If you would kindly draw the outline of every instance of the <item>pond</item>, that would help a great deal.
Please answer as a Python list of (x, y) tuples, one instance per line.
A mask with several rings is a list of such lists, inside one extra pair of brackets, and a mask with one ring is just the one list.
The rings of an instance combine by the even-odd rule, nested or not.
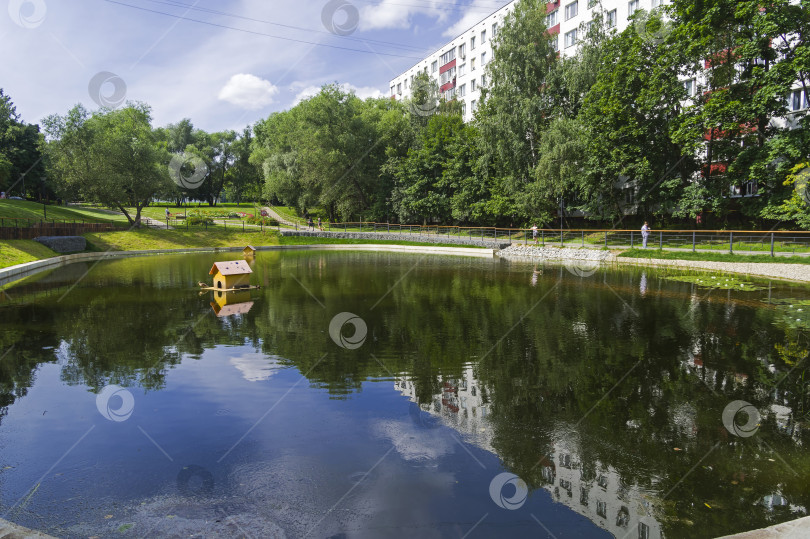
[(200, 291), (213, 262), (237, 258), (233, 253), (157, 256), (68, 265), (0, 290), (0, 517), (61, 537), (407, 537), (567, 536), (637, 538), (710, 537), (762, 527), (804, 516), (810, 503), (807, 366), (810, 288), (796, 284), (642, 269), (593, 268), (400, 253), (288, 251), (258, 253), (250, 281), (262, 288), (234, 293)]

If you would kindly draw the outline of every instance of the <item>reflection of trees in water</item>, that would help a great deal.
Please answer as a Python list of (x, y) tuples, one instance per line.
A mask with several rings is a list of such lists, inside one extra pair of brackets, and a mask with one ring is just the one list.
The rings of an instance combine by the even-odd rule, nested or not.
[[(805, 487), (810, 460), (799, 452), (799, 442), (808, 443), (806, 431), (788, 432), (769, 415), (753, 439), (733, 438), (720, 422), (723, 407), (733, 399), (747, 400), (763, 411), (776, 402), (798, 412), (806, 409), (805, 369), (799, 362), (803, 335), (774, 324), (776, 311), (751, 305), (767, 293), (748, 293), (745, 306), (728, 300), (728, 292), (709, 292), (685, 283), (661, 283), (648, 272), (647, 295), (640, 297), (636, 271), (620, 271), (584, 279), (548, 267), (536, 287), (529, 286), (525, 268), (461, 260), (426, 259), (412, 270), (417, 259), (381, 254), (293, 254), (256, 261), (253, 279), (263, 287), (251, 294), (255, 306), (245, 315), (218, 319), (209, 308), (210, 295), (193, 291), (202, 266), (193, 256), (187, 264), (163, 266), (161, 260), (145, 259), (78, 286), (54, 309), (52, 299), (35, 300), (32, 307), (2, 306), (14, 321), (0, 338), (4, 350), (15, 344), (13, 352), (0, 363), (0, 388), (3, 408), (26, 393), (38, 363), (55, 361), (54, 352), (41, 347), (66, 345), (61, 377), (69, 384), (85, 384), (97, 391), (108, 383), (164, 388), (166, 372), (185, 355), (197, 359), (208, 349), (226, 344), (246, 345), (281, 358), (338, 399), (353, 394), (367, 379), (408, 373), (418, 403), (431, 403), (446, 378), (461, 378), (465, 365), (474, 361), (477, 380), (489, 393), (489, 421), (493, 429), (493, 446), (508, 468), (534, 487), (545, 483), (542, 461), (561, 434), (576, 441), (584, 482), (596, 482), (607, 462), (623, 482), (663, 493), (678, 484), (670, 499), (653, 501), (670, 533), (696, 533), (686, 521), (699, 522), (706, 534), (766, 525), (773, 514), (757, 502), (777, 492), (801, 507), (810, 503)], [(359, 350), (342, 350), (329, 338), (328, 329), (332, 317), (341, 312), (354, 312), (368, 323), (368, 339)], [(713, 507), (742, 503), (754, 508), (727, 524), (696, 500), (704, 500)], [(37, 290), (35, 284), (26, 285), (31, 296), (59, 283), (44, 284)], [(686, 474), (705, 454), (710, 454), (692, 473)], [(781, 458), (799, 474), (786, 470)], [(379, 304), (371, 308), (404, 275)]]

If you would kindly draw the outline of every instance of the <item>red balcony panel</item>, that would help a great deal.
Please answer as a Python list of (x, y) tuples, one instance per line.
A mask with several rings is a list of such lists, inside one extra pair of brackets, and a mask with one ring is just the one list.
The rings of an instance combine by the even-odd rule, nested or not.
[(456, 79), (453, 79), (452, 81), (445, 84), (440, 87), (440, 92), (444, 92), (455, 87), (456, 85)]
[(555, 0), (557, 1), (551, 1), (546, 4), (546, 14), (550, 13), (556, 9), (558, 9), (560, 5), (560, 0)]
[(547, 33), (552, 36), (557, 35), (560, 33), (560, 25), (558, 22), (558, 24), (552, 27), (547, 30)]
[(446, 71), (456, 66), (456, 61), (455, 59), (450, 62), (440, 67), (439, 72), (440, 75)]
[(729, 165), (722, 163), (712, 163), (709, 167), (705, 166), (703, 167), (702, 171), (703, 177), (707, 177), (707, 171), (709, 176), (713, 176), (722, 175), (726, 173)]

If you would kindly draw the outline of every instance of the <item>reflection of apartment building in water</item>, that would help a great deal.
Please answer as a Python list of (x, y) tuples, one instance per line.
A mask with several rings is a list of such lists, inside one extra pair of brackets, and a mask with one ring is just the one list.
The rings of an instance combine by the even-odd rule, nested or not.
[[(441, 97), (448, 101), (456, 98), (461, 104), (464, 121), (470, 121), (480, 99), (480, 89), (488, 84), (485, 67), (493, 57), (491, 39), (496, 36), (504, 18), (515, 9), (516, 0), (496, 10), (390, 81), (390, 95), (392, 99), (408, 99), (412, 95), (414, 80), (418, 73), (425, 72), (438, 84)], [(557, 0), (546, 4), (546, 24), (553, 39), (552, 44), (564, 57), (576, 54), (578, 44), (596, 12), (601, 12), (607, 25), (622, 32), (630, 23), (628, 19), (636, 10), (643, 9), (649, 11), (663, 4), (663, 0)]]
[[(584, 466), (575, 449), (561, 441), (555, 443), (552, 452), (541, 461), (543, 477), (548, 484), (542, 487), (550, 492), (554, 500), (565, 505), (617, 537), (645, 539), (660, 539), (662, 535), (660, 523), (651, 516), (654, 493), (621, 483), (619, 474), (611, 467), (596, 461)], [(461, 378), (443, 378), (441, 394), (434, 395), (431, 403), (418, 406), (422, 413), (428, 413), (443, 424), (463, 434), (466, 441), (496, 454), (492, 444), (493, 430), (487, 418), (490, 404), (489, 392), (475, 377), (472, 365), (466, 365)], [(411, 378), (395, 379), (395, 389), (416, 404), (416, 389)]]

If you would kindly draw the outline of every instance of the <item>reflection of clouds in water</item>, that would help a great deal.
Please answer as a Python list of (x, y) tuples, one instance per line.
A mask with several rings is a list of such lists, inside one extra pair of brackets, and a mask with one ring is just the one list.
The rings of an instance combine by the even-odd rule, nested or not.
[(275, 357), (257, 353), (245, 353), (240, 356), (230, 358), (229, 363), (235, 367), (241, 372), (244, 379), (251, 382), (267, 380), (277, 372), (281, 368)]
[(379, 462), (385, 453), (383, 446), (382, 453), (355, 458), (334, 460), (331, 456), (283, 456), (275, 459), (239, 465), (232, 470), (223, 486), (224, 492), (216, 489), (217, 496), (208, 498), (162, 495), (143, 500), (133, 500), (128, 507), (120, 507), (111, 519), (70, 527), (70, 536), (114, 536), (122, 525), (129, 525), (132, 536), (180, 537), (266, 537), (270, 538), (343, 536), (349, 538), (367, 538), (383, 536), (422, 537), (442, 537), (440, 515), (434, 511), (435, 500), (451, 498), (456, 479), (454, 475), (431, 468), (412, 468), (392, 452)]
[(453, 446), (456, 442), (442, 429), (429, 429), (419, 428), (407, 421), (386, 420), (378, 422), (372, 426), (372, 432), (378, 436), (388, 439), (402, 458), (409, 461), (434, 460), (453, 452)]

